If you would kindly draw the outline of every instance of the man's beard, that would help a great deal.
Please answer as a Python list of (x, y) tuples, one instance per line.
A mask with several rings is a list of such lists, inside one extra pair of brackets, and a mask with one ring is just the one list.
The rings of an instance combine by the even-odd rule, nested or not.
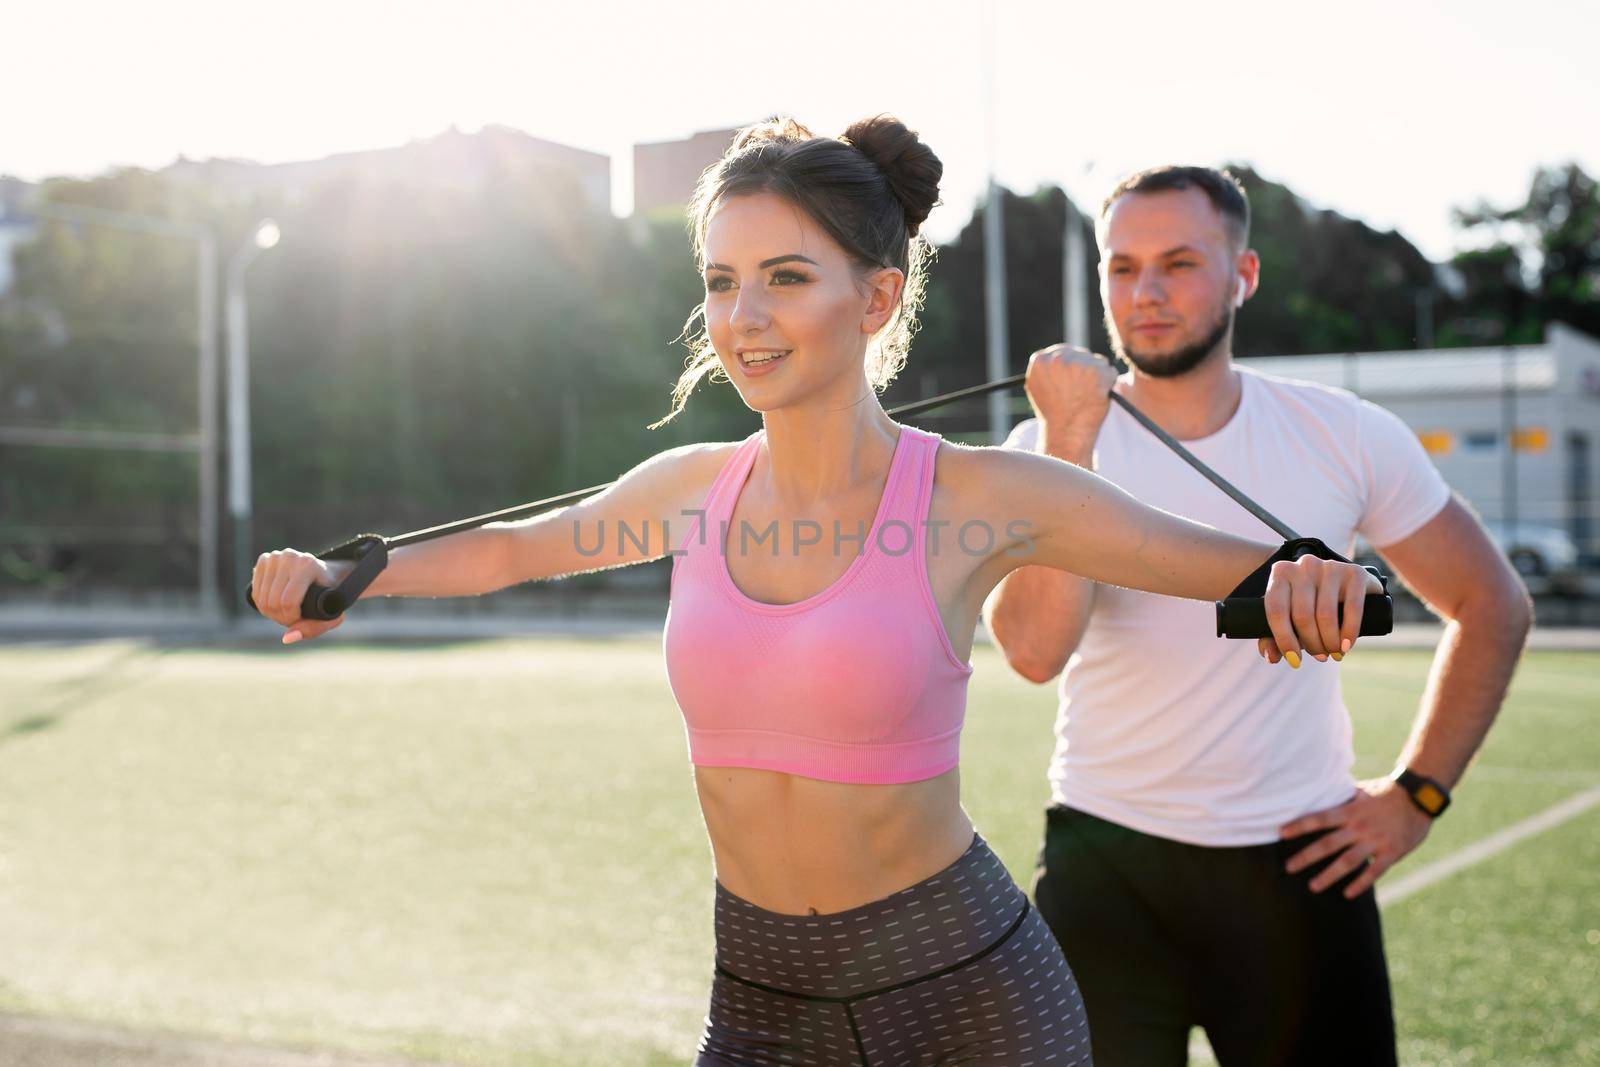
[(1231, 331), (1235, 312), (1231, 305), (1224, 301), (1214, 322), (1201, 338), (1168, 354), (1159, 356), (1136, 354), (1127, 349), (1108, 311), (1106, 318), (1107, 330), (1116, 353), (1144, 374), (1156, 378), (1173, 378), (1189, 373), (1204, 362), (1221, 344)]

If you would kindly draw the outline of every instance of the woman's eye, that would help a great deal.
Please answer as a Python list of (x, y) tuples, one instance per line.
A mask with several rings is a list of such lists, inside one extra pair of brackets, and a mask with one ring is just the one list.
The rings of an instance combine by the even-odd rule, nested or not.
[(725, 276), (713, 276), (706, 279), (705, 285), (707, 292), (721, 292), (732, 288), (732, 280)]
[(772, 282), (777, 285), (790, 285), (803, 283), (809, 280), (806, 276), (794, 271), (780, 270), (774, 272), (772, 276)]

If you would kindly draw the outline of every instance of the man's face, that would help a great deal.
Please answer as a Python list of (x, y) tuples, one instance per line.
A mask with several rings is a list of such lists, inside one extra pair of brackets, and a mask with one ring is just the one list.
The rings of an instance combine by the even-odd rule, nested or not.
[(1228, 226), (1201, 189), (1191, 188), (1119, 196), (1098, 226), (1101, 288), (1109, 335), (1118, 354), (1152, 377), (1174, 377), (1186, 373), (1224, 349), (1230, 339), (1235, 306), (1254, 290), (1258, 266), (1254, 253), (1237, 249)]

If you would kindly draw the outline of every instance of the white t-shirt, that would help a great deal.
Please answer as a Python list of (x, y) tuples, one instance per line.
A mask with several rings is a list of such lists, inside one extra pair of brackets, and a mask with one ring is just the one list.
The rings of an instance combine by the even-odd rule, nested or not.
[[(1304, 658), (1300, 670), (1265, 663), (1252, 640), (1218, 639), (1213, 604), (1101, 585), (1083, 638), (1060, 678), (1055, 750), (1049, 773), (1054, 801), (1153, 835), (1206, 846), (1254, 845), (1278, 840), (1278, 826), (1300, 815), (1344, 802), (1353, 792), (1350, 719), (1341, 699), (1337, 664)], [(1380, 548), (1407, 538), (1441, 511), (1450, 492), (1415, 436), (1396, 416), (1343, 390), (1274, 377), (1237, 366), (1243, 388), (1240, 405), (1228, 424), (1210, 437), (1183, 442), (1191, 452), (1296, 531), (1349, 556), (1356, 532)], [(1117, 406), (1112, 407), (1096, 440), (1095, 471), (1146, 503), (1226, 531), (1270, 542), (1279, 537), (1201, 476)], [(1014, 429), (1005, 447), (1035, 450), (1038, 420), (1029, 418)]]

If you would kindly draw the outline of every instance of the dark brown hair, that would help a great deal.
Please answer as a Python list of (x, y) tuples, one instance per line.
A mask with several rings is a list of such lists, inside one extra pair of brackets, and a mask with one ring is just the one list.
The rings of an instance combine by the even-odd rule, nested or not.
[(1248, 241), (1251, 217), (1248, 197), (1241, 183), (1230, 172), (1206, 167), (1167, 165), (1135, 172), (1119, 181), (1102, 203), (1098, 218), (1105, 219), (1113, 203), (1123, 195), (1152, 193), (1198, 188), (1205, 194), (1224, 221), (1239, 248), (1243, 249)]
[[(893, 266), (904, 273), (905, 282), (898, 308), (870, 346), (866, 369), (869, 382), (881, 392), (903, 368), (923, 296), (926, 266), (931, 251), (919, 228), (937, 202), (942, 163), (914, 132), (892, 116), (880, 115), (853, 123), (839, 138), (819, 137), (792, 119), (779, 118), (741, 129), (724, 156), (702, 174), (688, 212), (696, 260), (704, 265), (704, 239), (710, 216), (721, 202), (737, 196), (770, 191), (803, 211), (847, 253), (860, 273)], [(680, 412), (700, 379), (721, 369), (704, 327), (704, 303), (692, 313), (683, 333), (691, 353), (672, 393), (673, 410), (654, 426), (664, 424)]]

